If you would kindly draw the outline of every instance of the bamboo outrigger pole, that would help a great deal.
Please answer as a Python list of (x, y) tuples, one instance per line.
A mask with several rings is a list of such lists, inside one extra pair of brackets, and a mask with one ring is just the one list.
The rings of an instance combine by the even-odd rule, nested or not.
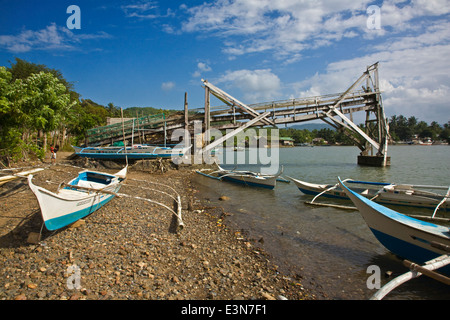
[(0, 177), (0, 185), (2, 185), (7, 182), (18, 179), (23, 178), (27, 178), (28, 175), (31, 174), (44, 170), (44, 168), (35, 168), (37, 169), (27, 170), (29, 171), (24, 171), (11, 175)]
[(444, 276), (433, 271), (434, 270), (441, 268), (450, 264), (450, 257), (447, 253), (432, 260), (426, 262), (424, 266), (419, 266), (416, 264), (409, 261), (405, 260), (404, 265), (412, 269), (412, 271), (410, 271), (393, 279), (376, 292), (369, 300), (379, 300), (383, 299), (386, 295), (397, 287), (406, 282), (423, 274), (431, 277), (436, 280), (449, 284), (450, 279)]

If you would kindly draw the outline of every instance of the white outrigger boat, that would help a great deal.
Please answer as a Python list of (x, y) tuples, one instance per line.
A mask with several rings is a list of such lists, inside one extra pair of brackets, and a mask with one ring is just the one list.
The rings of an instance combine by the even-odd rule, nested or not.
[[(421, 208), (434, 209), (433, 217), (438, 209), (450, 212), (450, 187), (446, 186), (416, 185), (375, 182), (359, 181), (348, 179), (343, 181), (356, 186), (352, 190), (378, 203), (389, 205), (408, 206)], [(337, 184), (315, 184), (288, 177), (293, 181), (301, 192), (307, 195), (314, 195), (315, 197), (309, 204), (313, 203), (316, 198), (323, 195), (323, 197), (349, 200), (348, 196), (342, 188)], [(443, 190), (447, 190), (446, 194), (441, 194), (434, 192), (428, 191), (425, 189)]]
[(227, 170), (221, 167), (216, 163), (218, 170), (208, 169), (197, 170), (196, 172), (207, 177), (219, 180), (226, 180), (228, 181), (255, 187), (260, 187), (270, 189), (274, 189), (277, 181), (290, 182), (280, 177), (283, 171), (283, 166), (277, 174), (273, 175), (259, 173), (257, 172), (247, 171)]
[(442, 282), (450, 286), (450, 278), (432, 270), (440, 269), (444, 274), (450, 274), (450, 228), (445, 226), (438, 225), (412, 218), (385, 207), (366, 198), (358, 193), (351, 190), (339, 179), (339, 183), (342, 189), (356, 206), (369, 228), (380, 243), (390, 251), (404, 259), (404, 265), (413, 270), (396, 278), (388, 283), (373, 296), (372, 299), (381, 299), (390, 291), (399, 285), (411, 279), (419, 276), (423, 274)]
[(41, 214), (46, 228), (51, 231), (62, 228), (78, 220), (83, 218), (97, 210), (111, 200), (121, 188), (122, 182), (126, 179), (127, 171), (127, 166), (115, 174), (111, 174), (86, 170), (79, 173), (77, 177), (73, 179), (63, 187), (60, 185), (56, 193), (50, 191), (42, 187), (34, 185), (32, 181), (33, 175), (28, 175), (28, 183), (30, 188), (36, 196), (41, 210)]

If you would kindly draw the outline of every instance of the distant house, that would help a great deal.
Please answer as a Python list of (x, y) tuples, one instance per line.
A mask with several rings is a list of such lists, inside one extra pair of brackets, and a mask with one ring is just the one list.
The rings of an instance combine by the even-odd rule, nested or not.
[(279, 141), (281, 146), (294, 146), (294, 139), (289, 137), (279, 137)]
[(429, 145), (431, 145), (433, 142), (431, 138), (429, 137), (428, 137), (421, 139), (420, 138), (417, 134), (415, 134), (412, 139), (410, 143), (409, 144)]
[(314, 138), (312, 141), (313, 144), (317, 145), (321, 145), (328, 144), (328, 141), (324, 140), (325, 139), (318, 137), (320, 138)]

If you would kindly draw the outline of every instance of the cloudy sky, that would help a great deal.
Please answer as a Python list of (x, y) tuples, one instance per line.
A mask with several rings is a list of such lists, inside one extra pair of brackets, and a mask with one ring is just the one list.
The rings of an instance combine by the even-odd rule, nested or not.
[[(450, 120), (448, 97), (450, 93), (450, 0), (381, 1), (349, 0), (219, 0), (215, 1), (145, 0), (120, 1), (66, 0), (40, 1), (0, 0), (0, 65), (9, 66), (15, 57), (60, 70), (83, 97), (105, 105), (110, 102), (122, 107), (141, 106), (182, 109), (186, 91), (190, 108), (202, 107), (204, 103), (204, 91), (201, 86), (201, 78), (206, 79), (247, 104), (343, 92), (360, 76), (367, 66), (380, 61), (380, 81), (387, 115), (415, 116), (422, 121), (445, 123)], [(81, 12), (71, 10), (70, 5), (77, 5)], [(212, 105), (222, 105), (218, 100), (212, 100)]]

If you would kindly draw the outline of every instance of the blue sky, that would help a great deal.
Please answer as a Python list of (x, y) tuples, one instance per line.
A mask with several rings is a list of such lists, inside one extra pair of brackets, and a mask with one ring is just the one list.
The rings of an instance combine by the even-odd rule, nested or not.
[[(279, 0), (157, 1), (139, 0), (125, 1), (63, 0), (43, 1), (0, 0), (0, 65), (9, 66), (15, 57), (60, 70), (82, 96), (104, 105), (111, 102), (120, 107), (147, 106), (182, 110), (186, 91), (190, 108), (204, 107), (204, 95), (201, 79), (206, 79), (247, 104), (253, 103), (334, 93), (345, 91), (362, 73), (367, 66), (380, 61), (380, 81), (387, 115), (415, 116), (427, 122), (436, 121), (442, 124), (449, 121), (450, 69), (450, 0), (385, 1), (343, 0)], [(72, 14), (66, 11), (71, 4), (80, 7), (80, 29), (69, 29), (66, 22)], [(380, 25), (367, 25), (376, 16), (366, 10), (373, 5), (379, 8)], [(212, 105), (222, 105), (219, 101), (212, 99)]]

